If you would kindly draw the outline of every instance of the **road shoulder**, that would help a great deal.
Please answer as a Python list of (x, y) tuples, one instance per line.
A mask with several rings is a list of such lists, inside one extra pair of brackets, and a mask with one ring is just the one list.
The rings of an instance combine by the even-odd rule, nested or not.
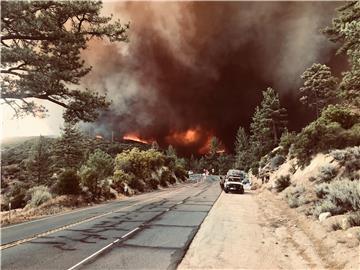
[[(244, 194), (226, 194), (223, 192), (204, 221), (200, 229), (193, 240), (185, 256), (177, 269), (282, 269), (307, 269), (311, 268), (322, 269), (326, 268), (323, 262), (317, 254), (310, 240), (300, 231), (286, 222), (286, 217), (282, 216), (276, 209), (276, 205), (269, 201), (269, 204), (265, 206), (259, 198), (259, 195), (253, 191), (248, 191)], [(301, 246), (296, 242), (292, 240), (292, 237), (301, 238)], [(266, 211), (271, 211), (272, 216), (267, 215)]]

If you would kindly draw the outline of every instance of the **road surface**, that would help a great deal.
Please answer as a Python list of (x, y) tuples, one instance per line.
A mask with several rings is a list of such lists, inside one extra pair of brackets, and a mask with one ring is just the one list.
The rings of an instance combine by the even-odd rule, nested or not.
[(6, 227), (1, 229), (1, 269), (145, 269), (175, 269), (183, 257), (185, 252), (200, 226), (220, 194), (220, 188), (216, 177), (208, 177), (208, 179), (161, 191), (141, 195), (125, 200), (113, 202), (106, 204), (21, 224)]

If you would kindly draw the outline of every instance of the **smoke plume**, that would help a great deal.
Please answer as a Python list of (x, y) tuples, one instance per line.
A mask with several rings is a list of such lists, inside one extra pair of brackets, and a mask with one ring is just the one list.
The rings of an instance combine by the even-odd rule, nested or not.
[(283, 105), (288, 108), (290, 129), (299, 129), (311, 119), (311, 113), (307, 112), (298, 102), (297, 91), (301, 83), (300, 74), (314, 62), (331, 63), (336, 66), (340, 60), (334, 59), (334, 45), (320, 33), (320, 29), (330, 24), (338, 3), (330, 2), (123, 2), (109, 2), (104, 4), (104, 13), (111, 13), (125, 23), (130, 21), (130, 42), (116, 44), (100, 41), (93, 41), (83, 55), (84, 59), (93, 66), (93, 70), (86, 78), (84, 83), (89, 87), (101, 91), (106, 88), (108, 96), (113, 102), (110, 110), (102, 114), (98, 121), (91, 127), (106, 137), (113, 131), (118, 138), (129, 132), (137, 133), (144, 139), (156, 141), (161, 145), (173, 144), (181, 153), (189, 153), (200, 150), (208, 141), (209, 136), (218, 136), (228, 151), (232, 151), (235, 133), (240, 125), (248, 128), (253, 113), (261, 98), (261, 92), (268, 87), (272, 87), (279, 91)]

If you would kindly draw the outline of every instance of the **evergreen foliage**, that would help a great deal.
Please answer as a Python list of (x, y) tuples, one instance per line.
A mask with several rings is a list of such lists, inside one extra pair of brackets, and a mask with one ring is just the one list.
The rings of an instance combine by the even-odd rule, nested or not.
[(283, 131), (285, 130), (287, 122), (287, 116), (286, 109), (282, 108), (280, 104), (279, 95), (271, 88), (269, 88), (265, 91), (263, 91), (263, 99), (260, 106), (256, 107), (255, 113), (254, 113), (250, 127), (251, 134), (250, 137), (250, 148), (248, 158), (250, 165), (254, 173), (257, 173), (260, 158), (271, 151), (279, 142), (280, 137)]
[(360, 106), (360, 60), (359, 62), (360, 56), (360, 1), (351, 1), (346, 3), (338, 9), (338, 16), (332, 20), (332, 26), (324, 29), (324, 33), (328, 36), (331, 41), (342, 44), (338, 50), (338, 54), (346, 54), (348, 57), (348, 61), (351, 66), (349, 70), (343, 73), (343, 77), (340, 86), (340, 95), (343, 99), (343, 102), (355, 105)]
[(300, 90), (301, 97), (300, 100), (302, 103), (315, 108), (316, 116), (319, 117), (321, 111), (325, 106), (334, 102), (336, 98), (336, 92), (338, 83), (338, 79), (332, 76), (330, 68), (325, 65), (317, 64), (313, 64), (310, 68), (306, 69), (304, 73), (300, 76), (304, 81), (304, 83)]
[(239, 127), (239, 128), (236, 135), (235, 148), (235, 154), (236, 152), (235, 161), (235, 167), (240, 169), (243, 170), (247, 171), (249, 168), (248, 159), (249, 161), (249, 139), (247, 134), (244, 128), (243, 127)]
[(58, 168), (73, 169), (78, 169), (83, 161), (85, 157), (85, 151), (86, 149), (84, 143), (84, 138), (82, 134), (76, 126), (70, 123), (65, 123), (64, 127), (63, 127), (61, 136), (56, 142), (54, 146), (54, 152), (56, 165)]
[(27, 169), (27, 173), (31, 178), (37, 185), (49, 184), (49, 178), (51, 177), (52, 173), (51, 147), (50, 143), (47, 143), (44, 137), (40, 136), (37, 142), (33, 147), (29, 158), (26, 165)]
[(111, 156), (104, 152), (100, 150), (96, 150), (94, 153), (90, 154), (88, 158), (85, 162), (80, 169), (80, 173), (82, 184), (90, 191), (94, 198), (98, 198), (102, 192), (100, 187), (101, 181), (112, 175), (114, 170), (114, 162)]
[(60, 195), (71, 194), (79, 194), (81, 190), (80, 187), (80, 178), (74, 169), (67, 169), (67, 170), (63, 171), (59, 176), (57, 184), (57, 193), (62, 194)]
[(64, 117), (67, 121), (93, 121), (97, 116), (98, 110), (107, 108), (109, 104), (103, 96), (89, 89), (83, 89), (78, 86), (82, 77), (89, 73), (92, 68), (86, 66), (80, 55), (81, 51), (87, 48), (87, 44), (90, 39), (107, 39), (111, 42), (127, 40), (127, 33), (128, 25), (122, 26), (119, 20), (111, 22), (111, 17), (101, 16), (100, 11), (103, 4), (99, 1), (1, 1), (1, 40), (2, 46), (1, 77), (2, 99), (13, 108), (18, 116), (26, 114), (43, 115), (46, 111), (44, 106), (37, 104), (36, 100), (47, 100), (65, 108)]

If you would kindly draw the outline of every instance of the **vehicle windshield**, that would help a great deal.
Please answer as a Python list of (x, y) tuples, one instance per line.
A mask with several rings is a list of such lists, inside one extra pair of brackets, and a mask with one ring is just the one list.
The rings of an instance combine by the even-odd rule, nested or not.
[(245, 178), (245, 174), (244, 172), (240, 170), (236, 170), (232, 169), (233, 170), (229, 170), (227, 173), (227, 176), (232, 177), (240, 177), (238, 178), (243, 179)]

